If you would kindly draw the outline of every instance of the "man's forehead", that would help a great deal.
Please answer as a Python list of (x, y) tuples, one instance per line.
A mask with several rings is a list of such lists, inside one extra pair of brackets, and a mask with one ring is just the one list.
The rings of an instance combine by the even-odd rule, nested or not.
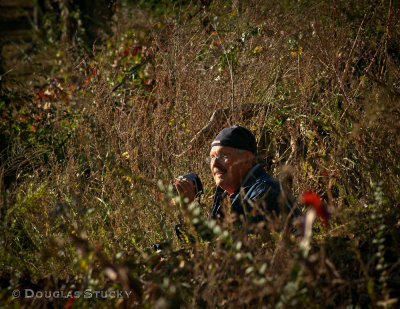
[(210, 151), (210, 153), (231, 153), (237, 151), (237, 148), (232, 147), (228, 146), (223, 146), (219, 145), (217, 146), (213, 146)]

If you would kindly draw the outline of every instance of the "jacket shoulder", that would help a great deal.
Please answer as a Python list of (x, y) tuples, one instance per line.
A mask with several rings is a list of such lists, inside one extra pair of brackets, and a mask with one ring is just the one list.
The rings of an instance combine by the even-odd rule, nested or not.
[(249, 190), (253, 193), (250, 195), (256, 195), (260, 197), (268, 193), (275, 194), (279, 194), (281, 190), (279, 181), (271, 176), (268, 175), (258, 178)]

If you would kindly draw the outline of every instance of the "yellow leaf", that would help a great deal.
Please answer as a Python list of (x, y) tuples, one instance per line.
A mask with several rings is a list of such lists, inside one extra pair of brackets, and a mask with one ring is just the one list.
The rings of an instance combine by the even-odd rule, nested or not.
[(126, 175), (122, 177), (124, 179), (130, 183), (132, 183), (132, 178), (130, 176)]
[(87, 271), (89, 267), (89, 266), (86, 260), (82, 259), (79, 261), (79, 265), (80, 267), (83, 271)]

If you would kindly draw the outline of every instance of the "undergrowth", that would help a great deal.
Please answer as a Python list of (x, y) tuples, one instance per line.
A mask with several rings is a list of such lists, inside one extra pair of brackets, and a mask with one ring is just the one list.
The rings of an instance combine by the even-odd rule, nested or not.
[[(95, 46), (88, 48), (83, 41), (65, 42), (49, 27), (34, 34), (39, 43), (28, 57), (36, 61), (37, 70), (30, 80), (18, 80), (17, 76), (3, 75), (0, 103), (1, 151), (1, 253), (0, 305), (7, 307), (64, 307), (227, 308), (394, 308), (399, 305), (400, 277), (399, 249), (400, 157), (400, 40), (399, 7), (392, 1), (254, 1), (152, 2), (135, 6), (129, 2), (117, 2), (111, 26), (112, 34), (104, 34)], [(310, 252), (306, 255), (299, 246), (302, 233), (284, 233), (284, 217), (267, 223), (260, 234), (245, 235), (229, 226), (205, 221), (211, 207), (214, 185), (206, 160), (211, 140), (219, 130), (236, 122), (253, 130), (268, 172), (283, 181), (290, 189), (305, 213), (307, 209), (300, 197), (303, 192), (311, 190), (320, 195), (331, 213), (329, 228), (317, 220), (313, 229)], [(205, 194), (198, 205), (178, 206), (169, 185), (172, 179), (187, 172), (197, 172), (205, 185)], [(131, 290), (130, 298), (13, 298), (14, 289), (40, 291)], [(194, 236), (193, 225), (201, 223), (213, 237), (213, 241), (179, 242), (173, 229), (179, 220)], [(167, 242), (165, 250), (155, 252), (151, 245), (157, 242)]]

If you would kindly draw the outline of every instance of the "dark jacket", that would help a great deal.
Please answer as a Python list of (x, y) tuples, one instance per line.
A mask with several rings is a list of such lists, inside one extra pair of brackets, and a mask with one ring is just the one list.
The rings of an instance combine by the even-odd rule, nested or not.
[[(248, 223), (253, 224), (265, 220), (265, 214), (278, 216), (283, 211), (288, 214), (294, 206), (294, 197), (285, 191), (285, 195), (280, 182), (266, 173), (265, 169), (257, 163), (249, 172), (244, 179), (240, 187), (236, 189), (234, 193), (230, 195), (231, 207), (231, 212), (241, 216)], [(209, 218), (215, 219), (225, 217), (221, 210), (221, 206), (222, 202), (229, 194), (221, 188), (217, 187), (211, 211)], [(300, 211), (297, 207), (293, 213), (294, 216), (299, 214)], [(258, 209), (253, 209), (253, 205), (258, 206)], [(241, 226), (240, 222), (237, 223)]]

